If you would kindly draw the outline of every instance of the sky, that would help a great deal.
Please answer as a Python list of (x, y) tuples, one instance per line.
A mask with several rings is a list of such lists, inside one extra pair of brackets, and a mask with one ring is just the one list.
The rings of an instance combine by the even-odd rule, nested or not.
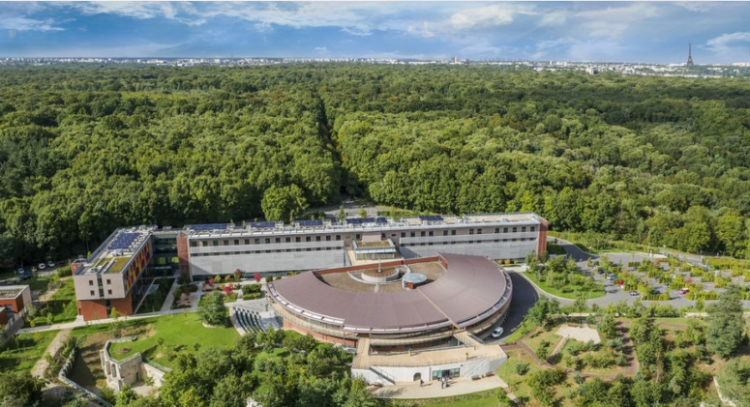
[(0, 2), (0, 57), (307, 57), (441, 59), (455, 56), (475, 60), (512, 60), (683, 63), (687, 60), (688, 43), (692, 43), (695, 64), (750, 62), (750, 2), (424, 2)]

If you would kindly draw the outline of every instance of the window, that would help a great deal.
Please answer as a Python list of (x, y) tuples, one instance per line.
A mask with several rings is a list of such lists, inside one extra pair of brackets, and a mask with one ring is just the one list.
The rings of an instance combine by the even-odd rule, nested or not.
[(112, 290), (108, 290), (108, 295), (112, 295)]
[(295, 242), (301, 242), (301, 237), (297, 236), (296, 238), (295, 236)]
[(500, 233), (500, 228), (495, 228), (495, 233)]
[(286, 249), (286, 252), (291, 252), (291, 249)]
[(448, 230), (443, 230), (443, 236), (448, 236)]
[(471, 240), (467, 242), (470, 244), (473, 244), (474, 242), (475, 241)]
[(245, 245), (249, 245), (250, 243), (250, 239), (244, 239), (244, 243)]
[(111, 280), (109, 279), (107, 279), (106, 282), (107, 285), (110, 285), (111, 284)]
[(401, 238), (405, 238), (406, 237), (406, 233), (405, 232), (401, 232)]
[(329, 235), (326, 236), (326, 241), (331, 241), (331, 236)]
[(191, 241), (190, 244), (191, 247), (197, 247), (198, 245), (196, 241)]
[(361, 240), (361, 236), (360, 234), (356, 234), (356, 235), (355, 239), (357, 240)]
[(530, 229), (531, 232), (535, 232), (535, 228), (536, 230), (535, 226), (531, 226)]
[(270, 238), (265, 238), (264, 240), (265, 244), (270, 244)]
[(425, 246), (425, 242), (421, 242), (420, 245), (421, 246)]
[(522, 227), (521, 232), (526, 232), (526, 227)]
[(208, 241), (203, 241), (201, 242), (203, 247), (205, 247), (209, 246)]
[(275, 243), (281, 243), (281, 239), (282, 238), (279, 237), (275, 238)]
[(89, 285), (92, 286), (93, 286), (93, 280), (89, 280)]
[(510, 241), (515, 242), (518, 240), (514, 238)]
[(341, 236), (340, 235), (336, 235), (336, 241), (340, 241), (341, 240)]
[(300, 252), (301, 250), (301, 248), (297, 248), (296, 251), (296, 252)]
[(454, 236), (456, 235), (456, 230), (451, 230), (451, 235)]
[(428, 235), (429, 237), (433, 237), (434, 235), (433, 231), (429, 231)]
[(312, 249), (310, 248), (306, 248), (306, 251), (312, 251)]
[(415, 233), (416, 232), (410, 232), (410, 237), (412, 237), (412, 238), (416, 236)]
[(321, 241), (321, 236), (316, 236), (316, 241), (319, 242)]
[(469, 229), (469, 235), (473, 235), (474, 233), (474, 229), (472, 228), (473, 229)]
[(431, 246), (433, 245), (433, 242), (429, 242), (428, 245)]
[(310, 242), (311, 241), (311, 237), (310, 236), (306, 236), (306, 242)]
[(214, 240), (212, 241), (213, 245), (214, 246), (219, 246), (219, 242), (218, 240)]
[(291, 238), (290, 237), (286, 237), (285, 239), (285, 243), (289, 243), (291, 242)]
[(91, 290), (90, 293), (91, 296), (94, 296), (95, 295), (95, 291)]
[(512, 231), (513, 233), (517, 233), (517, 227), (513, 227)]
[(224, 240), (223, 243), (223, 245), (227, 246), (228, 244), (229, 246), (229, 242), (228, 240)]
[(508, 233), (508, 229), (506, 226), (503, 230), (503, 233)]
[(482, 234), (482, 229), (477, 229), (477, 234)]
[(318, 248), (317, 246), (316, 251), (320, 251), (323, 249), (319, 247)]
[(421, 237), (424, 237), (425, 236), (425, 232), (423, 231), (421, 231), (420, 234)]
[(260, 244), (260, 239), (257, 239), (257, 237), (254, 241), (255, 244)]

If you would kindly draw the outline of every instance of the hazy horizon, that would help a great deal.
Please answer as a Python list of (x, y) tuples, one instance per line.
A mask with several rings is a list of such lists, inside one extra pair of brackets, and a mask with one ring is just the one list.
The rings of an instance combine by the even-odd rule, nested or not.
[(0, 3), (0, 29), (7, 33), (0, 36), (0, 57), (84, 58), (363, 58), (432, 60), (456, 57), (477, 60), (595, 62), (677, 64), (687, 61), (688, 43), (692, 43), (694, 62), (699, 65), (726, 64), (750, 61), (750, 32), (745, 17), (750, 14), (750, 3), (657, 2), (653, 3), (631, 2), (604, 3), (596, 2), (474, 2), (470, 3), (440, 2), (324, 2), (254, 3), (92, 2), (70, 3), (37, 2), (33, 3)]

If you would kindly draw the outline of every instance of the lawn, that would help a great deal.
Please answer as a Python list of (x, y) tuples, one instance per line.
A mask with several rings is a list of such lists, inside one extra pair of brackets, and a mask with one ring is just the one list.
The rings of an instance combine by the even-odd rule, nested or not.
[[(116, 343), (111, 345), (110, 353), (113, 358), (120, 360), (124, 359), (138, 352), (149, 350), (148, 355), (151, 359), (170, 368), (171, 364), (167, 357), (168, 350), (177, 348), (195, 354), (199, 353), (200, 349), (204, 349), (212, 346), (227, 347), (235, 342), (239, 335), (233, 327), (224, 327), (208, 328), (204, 327), (197, 313), (187, 313), (160, 317), (148, 320), (151, 326), (147, 330), (150, 334), (146, 337), (139, 337), (135, 342)], [(121, 354), (116, 351), (123, 348), (130, 348), (129, 352)], [(159, 348), (158, 343), (159, 338), (164, 338), (164, 345)], [(200, 348), (196, 351), (195, 344), (200, 344)]]
[(490, 390), (459, 396), (429, 399), (412, 399), (401, 401), (394, 399), (390, 405), (394, 407), (406, 406), (433, 407), (495, 407), (500, 406), (496, 394), (500, 389)]
[[(39, 316), (34, 319), (34, 326), (40, 326), (44, 325), (68, 322), (73, 321), (77, 318), (78, 312), (75, 296), (75, 291), (73, 279), (69, 278), (61, 281), (61, 286), (49, 299), (43, 306)], [(46, 317), (51, 314), (51, 321)]]
[(504, 339), (505, 343), (512, 343), (517, 341), (527, 333), (531, 331), (534, 326), (531, 322), (524, 320), (520, 326), (514, 332)]
[(17, 336), (17, 345), (11, 341), (1, 348), (0, 359), (0, 370), (5, 371), (10, 371), (14, 373), (21, 373), (30, 372), (32, 368), (38, 360), (42, 358), (47, 348), (59, 331), (48, 331), (46, 332), (41, 332), (22, 334)]
[[(523, 398), (530, 398), (530, 388), (524, 381), (532, 374), (540, 370), (533, 360), (525, 351), (520, 350), (508, 351), (508, 360), (497, 370), (496, 374), (511, 387), (511, 391), (517, 396)], [(516, 373), (516, 366), (523, 363), (528, 364), (528, 371), (523, 376)]]
[[(568, 286), (577, 291), (565, 293), (560, 290), (556, 288), (550, 287), (544, 282), (537, 281), (536, 276), (531, 273), (523, 273), (523, 275), (529, 279), (541, 289), (547, 293), (563, 298), (570, 299), (576, 299), (578, 295), (580, 288), (577, 286)], [(594, 299), (602, 297), (607, 293), (602, 289), (595, 291), (580, 291), (580, 292), (585, 294), (587, 299)]]
[(536, 352), (540, 346), (542, 341), (546, 341), (549, 343), (549, 347), (548, 347), (550, 354), (561, 337), (555, 333), (559, 326), (554, 326), (550, 327), (549, 331), (541, 331), (523, 341)]

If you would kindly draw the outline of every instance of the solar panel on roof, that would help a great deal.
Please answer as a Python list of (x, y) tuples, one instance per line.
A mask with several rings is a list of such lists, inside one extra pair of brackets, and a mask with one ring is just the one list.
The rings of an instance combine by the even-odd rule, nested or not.
[(320, 226), (324, 224), (322, 220), (301, 220), (303, 221), (299, 221), (299, 225), (302, 227)]
[(427, 215), (423, 216), (419, 216), (420, 220), (425, 221), (441, 221), (443, 220), (442, 216), (438, 215)]
[(207, 230), (222, 230), (227, 228), (229, 224), (225, 223), (220, 223), (222, 224), (205, 224), (189, 225), (190, 229), (198, 231)]
[(347, 224), (363, 224), (365, 219), (359, 218), (347, 218), (346, 221)]
[(250, 225), (253, 228), (274, 228), (276, 224), (276, 222), (251, 222)]
[(376, 219), (376, 223), (381, 224), (387, 223), (387, 219), (384, 217), (379, 217), (377, 218)]

